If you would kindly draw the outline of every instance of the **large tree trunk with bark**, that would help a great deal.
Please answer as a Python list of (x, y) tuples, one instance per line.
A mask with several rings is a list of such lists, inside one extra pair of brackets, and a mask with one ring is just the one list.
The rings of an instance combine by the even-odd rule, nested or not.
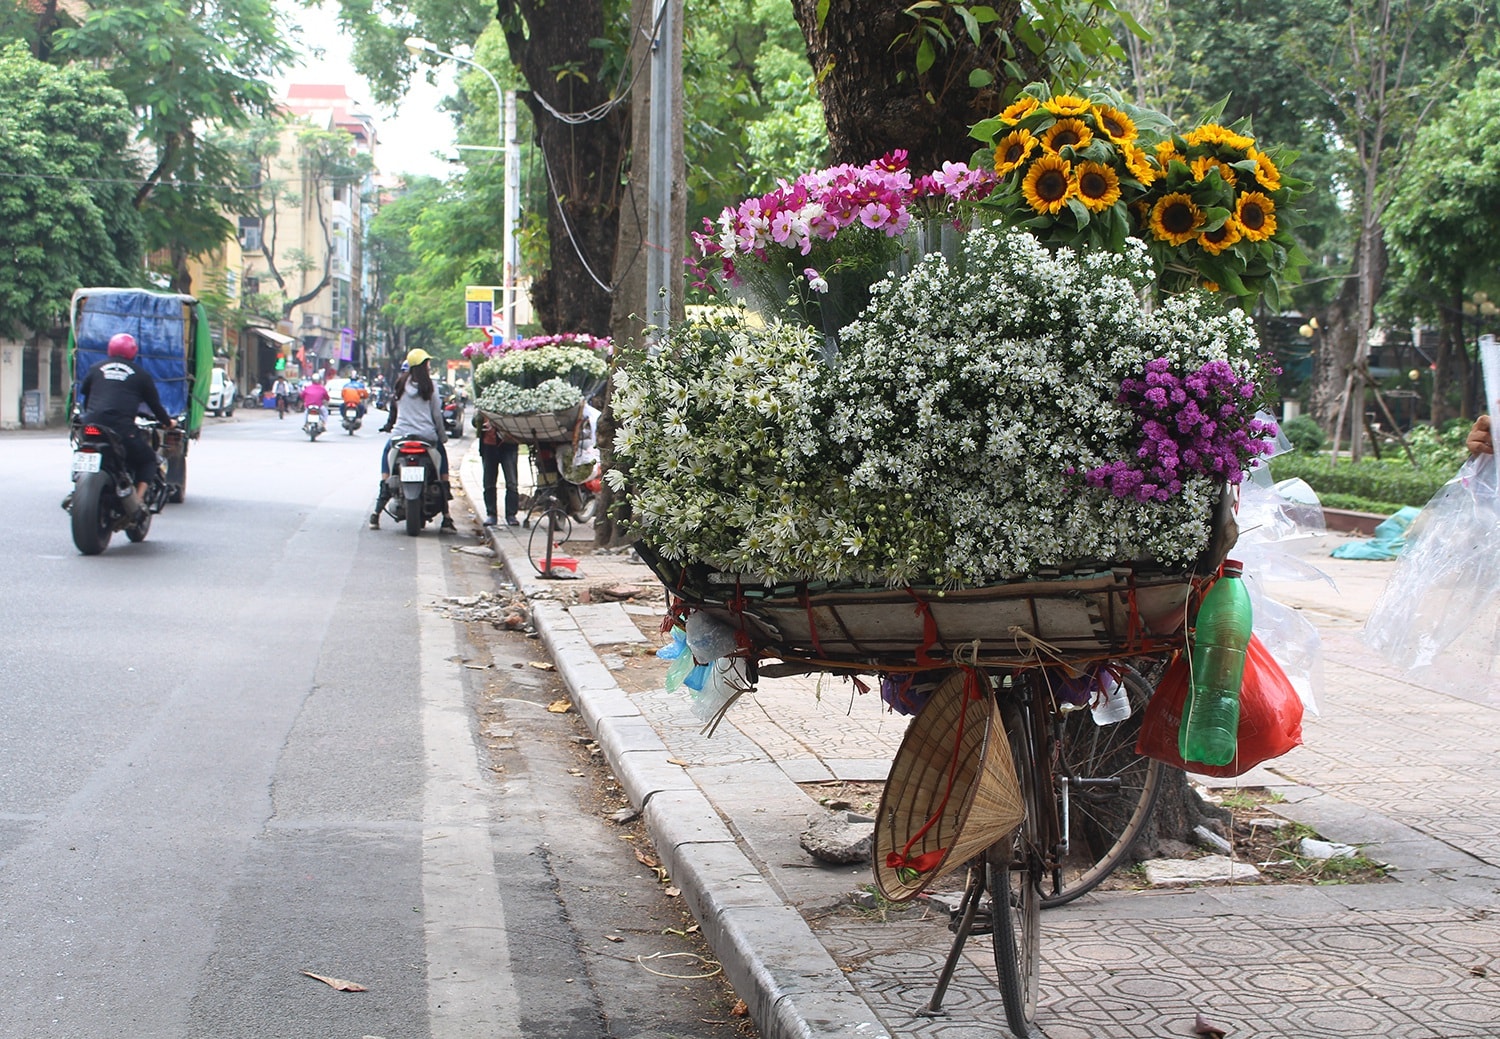
[[(978, 145), (968, 134), (969, 125), (998, 113), (1003, 75), (987, 54), (974, 46), (956, 15), (946, 16), (955, 41), (948, 49), (939, 51), (932, 67), (924, 75), (916, 73), (916, 35), (894, 48), (893, 41), (916, 28), (916, 22), (904, 12), (908, 4), (889, 0), (830, 0), (822, 25), (818, 21), (819, 0), (792, 0), (793, 11), (807, 42), (807, 50), (824, 108), (833, 161), (863, 164), (894, 149), (906, 149), (912, 170), (926, 171), (939, 167), (943, 161), (967, 161)], [(1011, 0), (994, 3), (1000, 26), (1009, 29), (1015, 22), (1020, 5)], [(995, 76), (994, 82), (979, 88), (969, 86), (969, 73), (981, 68)], [(1028, 79), (1037, 76), (1035, 68), (1026, 68)]]
[[(1342, 445), (1349, 445), (1349, 429), (1361, 430), (1364, 400), (1357, 380), (1354, 393), (1345, 405), (1344, 397), (1349, 373), (1357, 360), (1364, 361), (1359, 352), (1360, 336), (1368, 334), (1368, 322), (1360, 322), (1362, 278), (1353, 276), (1345, 280), (1321, 320), (1310, 400), (1310, 414)], [(1355, 272), (1363, 271), (1372, 284), (1367, 290), (1369, 299), (1377, 298), (1389, 263), (1383, 236), (1378, 232), (1361, 240), (1352, 266)], [(1345, 412), (1342, 430), (1333, 429), (1342, 406)], [(1367, 266), (1359, 252), (1366, 248), (1372, 252)]]
[(577, 332), (605, 337), (610, 331), (613, 270), (621, 196), (620, 173), (630, 120), (629, 105), (619, 104), (592, 119), (580, 120), (558, 118), (596, 111), (608, 101), (615, 81), (602, 70), (604, 51), (590, 42), (607, 36), (598, 0), (498, 0), (497, 11), (512, 59), (532, 89), (519, 94), (532, 115), (549, 189), (549, 267), (533, 284), (532, 301), (544, 330), (550, 334)]

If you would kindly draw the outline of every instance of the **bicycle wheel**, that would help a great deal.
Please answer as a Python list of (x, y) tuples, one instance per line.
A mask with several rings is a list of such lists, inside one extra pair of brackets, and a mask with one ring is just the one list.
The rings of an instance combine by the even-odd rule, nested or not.
[(1040, 926), (1041, 890), (1044, 873), (1043, 814), (1051, 808), (1042, 804), (1038, 762), (1045, 761), (1045, 749), (1035, 745), (1036, 732), (1032, 727), (1031, 705), (1011, 704), (1003, 712), (1026, 815), (1013, 836), (994, 845), (985, 852), (986, 883), (991, 897), (991, 919), (993, 951), (1008, 1025), (1018, 1039), (1030, 1036), (1038, 1000), (1040, 961)]
[(1131, 668), (1121, 674), (1121, 682), (1129, 694), (1132, 712), (1128, 719), (1111, 725), (1098, 726), (1088, 710), (1077, 710), (1058, 716), (1058, 755), (1052, 769), (1065, 852), (1060, 847), (1043, 891), (1042, 906), (1048, 908), (1063, 905), (1094, 889), (1125, 860), (1155, 808), (1164, 765), (1134, 752), (1145, 707), (1155, 687)]
[(534, 568), (541, 576), (552, 576), (550, 562), (553, 558), (564, 555), (563, 547), (572, 537), (572, 523), (566, 512), (556, 502), (552, 502), (546, 511), (527, 519), (532, 529), (528, 538), (528, 554)]

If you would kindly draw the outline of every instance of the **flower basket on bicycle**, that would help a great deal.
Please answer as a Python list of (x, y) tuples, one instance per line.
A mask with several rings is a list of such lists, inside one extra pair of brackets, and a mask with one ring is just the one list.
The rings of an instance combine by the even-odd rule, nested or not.
[(531, 412), (519, 414), (505, 414), (481, 409), (485, 417), (505, 434), (522, 443), (557, 443), (571, 441), (575, 434), (585, 401), (581, 398), (571, 406), (548, 412)]
[(1189, 568), (1147, 563), (1083, 564), (980, 587), (949, 590), (931, 586), (886, 587), (852, 582), (764, 582), (697, 563), (679, 563), (663, 558), (649, 543), (637, 542), (637, 552), (683, 609), (706, 613), (735, 630), (742, 649), (749, 653), (831, 670), (902, 671), (947, 666), (976, 641), (980, 642), (975, 667), (1005, 667), (1047, 662), (1103, 660), (1168, 652), (1177, 646), (1195, 604), (1195, 588), (1215, 571), (1235, 539), (1234, 522), (1226, 494), (1209, 522), (1213, 531), (1206, 552)]

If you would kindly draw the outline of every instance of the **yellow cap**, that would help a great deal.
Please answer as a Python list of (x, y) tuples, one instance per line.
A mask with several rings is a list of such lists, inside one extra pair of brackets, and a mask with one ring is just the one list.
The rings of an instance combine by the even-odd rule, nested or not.
[(413, 367), (428, 361), (431, 359), (431, 355), (421, 348), (414, 348), (407, 354), (406, 363)]

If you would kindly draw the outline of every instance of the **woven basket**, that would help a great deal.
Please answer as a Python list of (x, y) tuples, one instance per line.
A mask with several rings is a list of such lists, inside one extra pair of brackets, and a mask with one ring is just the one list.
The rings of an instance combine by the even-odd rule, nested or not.
[[(874, 836), (874, 873), (880, 892), (892, 902), (907, 902), (940, 878), (1013, 831), (1025, 814), (1009, 744), (988, 677), (983, 673), (956, 669), (940, 684), (908, 730), (895, 757), (880, 804)], [(903, 852), (908, 860), (925, 857), (921, 870), (888, 863), (888, 856)], [(978, 683), (979, 697), (968, 695), (971, 680)]]
[(554, 412), (534, 412), (518, 414), (503, 414), (484, 411), (485, 417), (504, 433), (524, 443), (555, 443), (571, 441), (583, 408), (583, 398), (577, 404)]

